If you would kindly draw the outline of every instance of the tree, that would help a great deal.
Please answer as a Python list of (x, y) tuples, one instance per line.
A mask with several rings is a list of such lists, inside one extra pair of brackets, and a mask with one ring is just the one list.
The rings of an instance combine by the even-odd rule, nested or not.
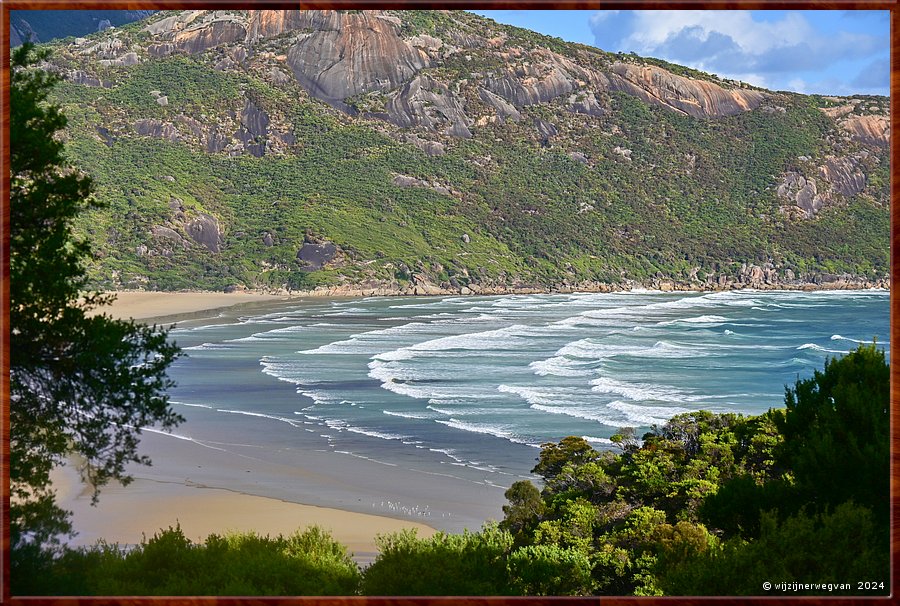
[(887, 525), (890, 497), (890, 372), (883, 353), (874, 344), (862, 345), (842, 358), (827, 360), (823, 371), (816, 371), (811, 378), (796, 382), (794, 389), (786, 389), (785, 410), (773, 419), (785, 440), (776, 451), (780, 464), (792, 471), (798, 491), (817, 508), (829, 505), (833, 506), (851, 499), (872, 509), (877, 523)]
[(73, 234), (73, 221), (80, 213), (100, 205), (90, 197), (91, 181), (66, 163), (59, 134), (67, 119), (46, 98), (58, 78), (34, 66), (47, 57), (27, 43), (13, 53), (11, 61), (10, 112), (10, 505), (11, 543), (13, 549), (57, 543), (56, 535), (72, 532), (67, 513), (56, 505), (49, 474), (70, 453), (83, 460), (82, 475), (94, 488), (95, 500), (100, 487), (113, 478), (128, 483), (127, 463), (150, 463), (137, 450), (141, 428), (156, 424), (168, 430), (183, 420), (169, 406), (165, 391), (173, 385), (165, 371), (181, 350), (167, 339), (167, 330), (87, 313), (113, 300), (111, 296), (86, 291), (85, 263), (91, 258), (90, 245)]
[(502, 507), (504, 518), (500, 523), (500, 527), (511, 532), (515, 538), (523, 538), (519, 536), (528, 533), (539, 522), (544, 506), (540, 492), (529, 480), (521, 480), (513, 483), (511, 487), (503, 493), (509, 504)]

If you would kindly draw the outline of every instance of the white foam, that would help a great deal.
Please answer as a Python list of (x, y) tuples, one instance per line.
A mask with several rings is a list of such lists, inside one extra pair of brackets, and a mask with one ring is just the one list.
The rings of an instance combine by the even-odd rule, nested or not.
[(623, 396), (632, 401), (657, 401), (692, 402), (706, 399), (702, 396), (690, 395), (679, 391), (674, 387), (660, 384), (642, 383), (636, 383), (618, 380), (607, 377), (600, 377), (591, 381), (591, 390), (597, 393), (613, 394)]
[(386, 440), (409, 440), (410, 436), (394, 434), (350, 426), (341, 428), (350, 432)]
[(564, 356), (557, 356), (543, 360), (538, 360), (530, 363), (529, 366), (537, 376), (551, 376), (568, 377), (589, 376), (594, 374), (594, 370), (587, 368), (579, 368), (584, 363), (574, 361)]
[(202, 351), (209, 350), (223, 350), (231, 348), (227, 345), (222, 343), (216, 343), (209, 342), (198, 345), (181, 348), (184, 350)]
[(598, 443), (608, 445), (615, 445), (615, 443), (611, 440), (607, 438), (600, 437), (586, 436), (580, 436), (583, 440), (594, 443)]
[(403, 413), (385, 410), (381, 412), (386, 415), (404, 418), (425, 420), (433, 418), (427, 415), (420, 415), (409, 413)]
[(830, 337), (832, 341), (833, 340), (844, 340), (862, 344), (863, 343), (867, 343), (867, 341), (855, 339), (843, 336), (838, 334), (835, 334)]
[(605, 425), (611, 425), (612, 418), (610, 415), (599, 414), (594, 410), (583, 407), (553, 406), (531, 403), (530, 408), (547, 413), (563, 415), (586, 420), (595, 421)]
[(578, 403), (577, 395), (584, 392), (576, 388), (568, 387), (552, 387), (548, 388), (533, 386), (515, 386), (502, 384), (497, 387), (498, 392), (514, 394), (520, 397), (530, 404), (547, 404), (554, 405), (564, 403)]
[(713, 315), (703, 315), (696, 317), (682, 318), (671, 320), (658, 322), (657, 325), (662, 326), (667, 326), (679, 324), (716, 324), (726, 322), (729, 320), (723, 316)]
[(172, 404), (190, 407), (194, 407), (214, 410), (216, 408), (210, 405), (190, 403), (178, 401), (170, 400), (171, 405)]
[(169, 431), (162, 430), (145, 427), (140, 430), (169, 437), (184, 441), (188, 441), (209, 449), (227, 452), (225, 449), (210, 445), (204, 442), (185, 435), (173, 433)]
[(622, 401), (613, 401), (606, 406), (611, 409), (616, 410), (624, 414), (627, 422), (632, 425), (644, 426), (665, 423), (675, 415), (690, 412), (690, 409), (675, 406), (669, 407), (650, 406), (630, 404)]
[(798, 350), (804, 350), (809, 349), (820, 352), (831, 353), (846, 354), (848, 350), (839, 350), (829, 349), (818, 345), (814, 343), (806, 343), (796, 348)]
[(511, 430), (512, 425), (506, 425), (483, 423), (473, 423), (461, 421), (452, 418), (448, 420), (437, 420), (436, 422), (453, 428), (469, 432), (490, 435), (505, 439), (511, 442), (525, 444), (531, 444), (519, 438)]
[(274, 420), (286, 423), (294, 427), (299, 427), (302, 423), (297, 420), (269, 414), (246, 411), (227, 409), (215, 409), (219, 412), (242, 415), (273, 420)]

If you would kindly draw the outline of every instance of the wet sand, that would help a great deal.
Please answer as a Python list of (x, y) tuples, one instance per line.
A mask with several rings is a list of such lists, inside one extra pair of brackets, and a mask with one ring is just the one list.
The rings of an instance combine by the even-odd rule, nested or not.
[[(251, 461), (236, 468), (228, 458), (205, 455), (202, 447), (190, 443), (171, 445), (169, 439), (158, 436), (145, 436), (149, 448), (141, 448), (158, 464), (151, 467), (135, 466), (130, 469), (135, 480), (126, 487), (114, 482), (102, 488), (97, 506), (91, 505), (91, 489), (83, 483), (73, 463), (53, 472), (53, 481), (59, 505), (73, 513), (72, 520), (78, 535), (67, 543), (74, 546), (89, 546), (102, 539), (109, 543), (134, 545), (162, 530), (179, 525), (188, 539), (200, 543), (211, 533), (222, 534), (231, 531), (254, 531), (262, 535), (287, 535), (315, 524), (327, 530), (363, 563), (372, 562), (377, 551), (375, 540), (377, 535), (413, 527), (421, 537), (432, 536), (436, 531), (425, 524), (383, 516), (303, 504), (251, 493), (254, 482), (264, 484), (274, 480), (284, 483), (295, 483), (311, 471), (297, 469), (289, 476), (273, 466)], [(238, 490), (209, 485), (211, 475), (246, 476)], [(164, 445), (170, 454), (164, 457), (157, 449)], [(228, 485), (213, 480), (213, 484)]]

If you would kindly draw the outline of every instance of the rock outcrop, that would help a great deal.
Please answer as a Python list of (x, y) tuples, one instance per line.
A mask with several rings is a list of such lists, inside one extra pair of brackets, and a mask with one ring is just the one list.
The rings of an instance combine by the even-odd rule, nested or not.
[(388, 97), (385, 117), (398, 126), (406, 128), (418, 127), (455, 137), (468, 138), (473, 135), (469, 129), (471, 121), (464, 111), (460, 100), (450, 92), (447, 86), (427, 76), (417, 76)]
[(337, 246), (330, 242), (319, 243), (305, 242), (296, 255), (302, 265), (301, 269), (308, 272), (320, 270), (330, 262), (334, 260), (338, 252)]
[[(784, 174), (776, 190), (779, 197), (787, 200), (802, 211), (804, 218), (810, 218), (816, 215), (823, 207), (840, 199), (850, 199), (866, 187), (866, 178), (861, 162), (868, 154), (859, 154), (854, 156), (842, 157), (828, 156), (822, 164), (816, 168), (813, 174), (805, 175), (797, 171), (789, 171)], [(786, 214), (792, 214), (790, 208), (785, 208)]]
[(165, 122), (154, 119), (143, 119), (135, 122), (134, 127), (135, 132), (140, 135), (161, 138), (172, 141), (176, 141), (181, 139), (181, 135), (177, 128), (170, 122)]
[(243, 41), (247, 38), (246, 27), (236, 18), (228, 15), (223, 17), (214, 17), (202, 20), (198, 23), (180, 31), (176, 31), (174, 23), (170, 34), (171, 39), (148, 46), (148, 52), (155, 56), (163, 56), (178, 52), (184, 52), (188, 54), (197, 54), (223, 44), (230, 44)]
[(888, 116), (884, 115), (867, 115), (857, 116), (855, 115), (840, 122), (840, 125), (850, 134), (853, 139), (867, 144), (888, 147), (890, 143), (890, 121)]
[(705, 118), (734, 115), (759, 107), (768, 96), (760, 91), (740, 89), (727, 89), (713, 82), (682, 77), (654, 66), (640, 66), (628, 63), (616, 63), (610, 67), (609, 82), (610, 89), (622, 91), (636, 96), (649, 103), (670, 108), (695, 117)]
[(212, 252), (216, 253), (220, 252), (222, 241), (222, 235), (218, 220), (211, 215), (204, 213), (200, 213), (199, 215), (185, 225), (187, 234), (196, 242)]
[(505, 99), (513, 105), (519, 108), (536, 104), (545, 103), (572, 92), (575, 88), (575, 78), (557, 62), (551, 59), (535, 64), (527, 63), (508, 68), (504, 74), (498, 77), (487, 77), (484, 82), (485, 88)]
[(890, 118), (886, 110), (882, 113), (857, 113), (857, 109), (863, 101), (859, 99), (851, 99), (850, 102), (831, 107), (822, 108), (821, 111), (835, 120), (838, 125), (854, 140), (865, 144), (888, 148), (890, 141)]
[(399, 34), (399, 25), (370, 12), (348, 13), (333, 11), (322, 11), (309, 17), (314, 29), (313, 34), (301, 38), (288, 52), (287, 61), (299, 83), (317, 98), (332, 102), (341, 102), (348, 97), (373, 90), (390, 90), (407, 82), (420, 70), (430, 64), (428, 54), (403, 40)]

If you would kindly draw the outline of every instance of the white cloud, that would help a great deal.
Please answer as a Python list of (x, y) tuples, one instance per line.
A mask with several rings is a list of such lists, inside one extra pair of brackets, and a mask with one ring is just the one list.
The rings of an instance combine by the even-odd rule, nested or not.
[(772, 22), (756, 22), (751, 11), (689, 11), (665, 10), (661, 11), (634, 11), (635, 22), (632, 33), (624, 39), (639, 53), (650, 52), (685, 29), (694, 28), (702, 32), (701, 40), (706, 41), (710, 34), (714, 32), (728, 36), (746, 53), (759, 54), (775, 47), (792, 45), (812, 37), (813, 32), (806, 20), (798, 13), (788, 13), (780, 20)]
[(600, 10), (602, 11), (597, 11), (590, 16), (589, 22), (592, 26), (599, 24), (605, 21), (610, 18), (616, 16), (622, 12), (619, 10)]
[[(659, 58), (767, 88), (810, 91), (815, 86), (826, 81), (853, 80), (859, 73), (857, 86), (865, 85), (875, 90), (887, 91), (887, 83), (882, 89), (876, 88), (880, 72), (874, 65), (865, 73), (860, 72), (863, 64), (882, 59), (889, 46), (889, 36), (884, 26), (867, 30), (841, 29), (841, 14), (835, 11), (812, 13), (797, 11), (761, 15), (759, 11), (664, 10), (660, 11), (600, 11), (591, 15), (590, 24), (597, 45), (605, 50), (635, 52), (641, 55)], [(881, 14), (869, 11), (866, 16), (876, 17)], [(823, 23), (830, 25), (826, 33)]]

